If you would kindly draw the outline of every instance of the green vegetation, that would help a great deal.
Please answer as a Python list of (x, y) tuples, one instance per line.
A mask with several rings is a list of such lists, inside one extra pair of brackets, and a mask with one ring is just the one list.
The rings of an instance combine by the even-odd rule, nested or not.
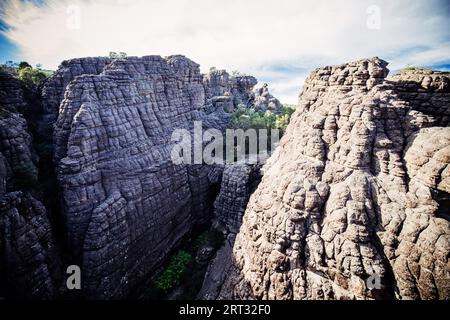
[(156, 279), (151, 284), (146, 291), (146, 296), (151, 299), (166, 299), (172, 296), (175, 292), (177, 299), (184, 299), (191, 300), (195, 298), (202, 285), (207, 266), (207, 264), (199, 263), (194, 257), (204, 248), (213, 247), (216, 252), (224, 243), (225, 239), (222, 232), (214, 228), (210, 228), (192, 238), (186, 239), (184, 243), (176, 253), (170, 258), (168, 263)]
[(399, 71), (399, 74), (402, 74), (410, 72), (421, 71), (431, 70), (430, 68), (419, 66), (413, 66), (409, 65)]
[(28, 62), (24, 61), (23, 61), (19, 63), (18, 68), (19, 70), (27, 68), (32, 68), (32, 67)]
[(49, 72), (45, 72), (39, 68), (33, 68), (28, 62), (24, 61), (23, 61), (18, 64), (17, 73), (18, 78), (23, 81), (29, 86), (31, 87), (40, 85), (46, 78), (50, 76)]
[(238, 107), (232, 114), (230, 123), (233, 128), (250, 129), (248, 128), (259, 129), (279, 129), (282, 135), (284, 133), (292, 115), (295, 109), (288, 105), (283, 106), (279, 113), (274, 113), (268, 110), (264, 112), (265, 111), (256, 111), (251, 108), (247, 108), (243, 105), (239, 105)]
[(188, 264), (191, 262), (192, 258), (191, 254), (183, 250), (179, 250), (177, 254), (172, 257), (167, 267), (161, 274), (156, 281), (156, 287), (162, 291), (167, 292), (171, 289), (180, 284), (180, 281), (184, 274), (186, 273)]

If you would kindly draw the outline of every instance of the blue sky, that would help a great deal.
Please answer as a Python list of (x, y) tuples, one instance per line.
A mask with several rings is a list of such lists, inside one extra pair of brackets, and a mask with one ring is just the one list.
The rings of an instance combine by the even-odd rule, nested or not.
[(111, 51), (123, 51), (131, 55), (158, 54), (162, 55), (183, 54), (200, 64), (204, 73), (212, 66), (231, 70), (236, 70), (256, 76), (260, 83), (267, 82), (275, 96), (279, 97), (282, 102), (295, 103), (305, 78), (314, 68), (346, 62), (367, 57), (378, 56), (388, 61), (390, 70), (397, 70), (409, 65), (433, 67), (445, 70), (450, 70), (450, 0), (348, 0), (344, 1), (304, 0), (90, 0), (3, 0), (0, 5), (0, 63), (9, 60), (25, 60), (34, 65), (40, 63), (44, 68), (55, 69), (62, 60), (77, 57), (107, 55)]

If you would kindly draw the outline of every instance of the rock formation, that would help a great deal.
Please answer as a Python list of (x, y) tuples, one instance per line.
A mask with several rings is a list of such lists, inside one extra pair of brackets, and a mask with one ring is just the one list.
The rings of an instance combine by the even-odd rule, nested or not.
[[(173, 130), (182, 128), (192, 133), (194, 121), (203, 121), (203, 128), (226, 129), (231, 113), (239, 104), (259, 110), (275, 110), (281, 106), (265, 86), (255, 90), (256, 79), (250, 76), (231, 75), (221, 70), (202, 75), (197, 64), (181, 55), (166, 57), (86, 58), (65, 61), (42, 88), (42, 108), (33, 104), (20, 82), (7, 74), (0, 73), (0, 210), (0, 295), (45, 299), (61, 297), (64, 281), (61, 274), (68, 264), (78, 264), (82, 271), (82, 297), (94, 299), (126, 298), (150, 279), (182, 241), (196, 226), (213, 224), (224, 230), (227, 240), (209, 266), (199, 298), (270, 299), (328, 299), (353, 298), (448, 299), (450, 295), (448, 275), (450, 182), (449, 74), (423, 70), (387, 77), (387, 63), (377, 58), (315, 70), (307, 80), (297, 109), (281, 143), (263, 169), (264, 176), (261, 184), (259, 165), (235, 164), (231, 165), (175, 164), (171, 159)], [(61, 201), (60, 211), (53, 212), (42, 198), (52, 188), (41, 190), (42, 164), (34, 150), (52, 142), (54, 165), (61, 194), (51, 195)], [(41, 116), (36, 122), (24, 114), (33, 109)], [(43, 139), (44, 128), (53, 134), (53, 141)]]
[(222, 286), (232, 266), (232, 249), (236, 235), (242, 223), (242, 220), (248, 201), (261, 179), (260, 169), (261, 163), (251, 164), (237, 163), (226, 165), (222, 172), (220, 190), (218, 195), (214, 203), (214, 210), (213, 225), (224, 233), (225, 240), (224, 244), (216, 254), (214, 258), (209, 265), (205, 275), (201, 290), (198, 294), (198, 299), (207, 300), (215, 299), (219, 293)]
[(242, 225), (233, 249), (234, 266), (220, 293), (220, 298), (247, 299), (334, 299), (349, 298), (448, 299), (450, 295), (449, 271), (450, 229), (448, 218), (448, 195), (450, 167), (450, 130), (447, 126), (450, 94), (449, 73), (433, 72), (397, 75), (387, 80), (387, 62), (375, 58), (333, 67), (327, 67), (315, 70), (306, 81), (298, 107), (278, 148), (263, 168), (264, 174), (262, 181), (249, 201)]
[[(8, 297), (42, 299), (53, 299), (58, 296), (59, 284), (58, 286), (60, 268), (58, 256), (53, 240), (51, 226), (46, 208), (32, 193), (37, 189), (38, 173), (36, 165), (38, 160), (32, 145), (32, 139), (26, 122), (19, 110), (25, 111), (29, 106), (25, 99), (20, 83), (13, 80), (6, 84), (2, 82), (4, 78), (0, 80), (0, 87), (4, 89), (0, 114), (0, 279), (0, 291), (4, 290)], [(8, 81), (15, 78), (5, 77)]]
[(0, 69), (0, 105), (5, 109), (11, 111), (18, 111), (22, 113), (26, 112), (29, 108), (29, 104), (27, 103), (23, 86), (22, 82), (14, 77), (6, 71)]
[(83, 75), (73, 80), (67, 88), (55, 129), (55, 160), (58, 164), (59, 180), (63, 190), (63, 210), (67, 224), (71, 248), (79, 258), (84, 271), (87, 297), (104, 298), (115, 298), (127, 296), (132, 288), (141, 282), (163, 263), (171, 250), (195, 224), (206, 221), (211, 214), (214, 195), (208, 179), (209, 167), (176, 165), (171, 160), (171, 134), (176, 129), (190, 128), (197, 110), (202, 108), (205, 100), (202, 78), (197, 64), (181, 56), (174, 56), (164, 59), (157, 56), (112, 61), (99, 75)]
[[(193, 121), (203, 121), (204, 128), (226, 129), (229, 117), (226, 106), (249, 101), (256, 79), (248, 76), (229, 77), (226, 72), (214, 72), (205, 76), (201, 75), (197, 64), (182, 56), (159, 57), (149, 56), (141, 58), (118, 59), (111, 61), (79, 60), (64, 63), (47, 84), (44, 96), (44, 106), (52, 105), (52, 101), (45, 100), (53, 92), (61, 92), (59, 85), (67, 78), (71, 80), (66, 88), (60, 107), (54, 135), (55, 151), (54, 157), (62, 190), (64, 215), (71, 249), (83, 267), (87, 297), (110, 298), (124, 297), (163, 263), (172, 249), (195, 225), (205, 223), (211, 219), (214, 201), (220, 181), (211, 179), (211, 171), (218, 171), (214, 166), (198, 165), (175, 165), (170, 158), (173, 143), (171, 136), (175, 129), (193, 130)], [(97, 66), (90, 68), (73, 69), (74, 64)], [(71, 79), (71, 75), (88, 72)]]
[(36, 299), (55, 299), (60, 295), (59, 288), (61, 281), (61, 267), (58, 252), (55, 246), (51, 228), (46, 209), (41, 202), (35, 199), (29, 192), (18, 192), (4, 193), (0, 198), (0, 246), (1, 250), (0, 259), (4, 262), (0, 264), (0, 282), (8, 297)]
[(226, 165), (223, 171), (221, 180), (220, 191), (214, 203), (214, 219), (215, 223), (219, 224), (226, 229), (227, 232), (237, 233), (242, 223), (242, 219), (250, 196), (254, 191), (261, 179), (260, 172), (260, 164), (246, 164), (238, 163)]
[(260, 88), (256, 88), (254, 91), (253, 98), (253, 104), (256, 110), (266, 111), (267, 110), (277, 112), (282, 106), (278, 99), (277, 99), (272, 95), (270, 93), (267, 84), (262, 84), (264, 85)]

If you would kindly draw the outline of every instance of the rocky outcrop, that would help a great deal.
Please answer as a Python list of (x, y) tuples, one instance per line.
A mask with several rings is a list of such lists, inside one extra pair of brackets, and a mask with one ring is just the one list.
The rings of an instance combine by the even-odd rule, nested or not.
[[(52, 236), (51, 227), (47, 211), (43, 204), (29, 192), (37, 188), (38, 172), (36, 165), (37, 157), (33, 151), (32, 142), (25, 119), (18, 113), (2, 109), (0, 116), (0, 293), (10, 297), (37, 299), (55, 299), (58, 295), (58, 282), (60, 278), (58, 274), (60, 270), (59, 259)], [(13, 101), (8, 110), (20, 109), (20, 101)], [(13, 90), (11, 96), (18, 92)]]
[(261, 164), (241, 164), (239, 163), (226, 165), (223, 171), (220, 188), (220, 191), (214, 203), (214, 221), (228, 232), (237, 233), (242, 223), (242, 219), (248, 200), (250, 196), (256, 188), (261, 179), (260, 172), (260, 168)]
[(0, 104), (2, 108), (11, 111), (18, 111), (23, 113), (29, 110), (29, 104), (27, 103), (22, 82), (7, 72), (0, 69)]
[[(278, 148), (263, 168), (264, 175), (261, 183), (251, 197), (233, 249), (233, 270), (221, 290), (220, 297), (239, 299), (332, 299), (350, 298), (448, 299), (450, 295), (449, 271), (450, 231), (449, 221), (437, 214), (442, 202), (432, 195), (437, 191), (446, 192), (448, 185), (450, 127), (436, 127), (446, 124), (445, 115), (449, 112), (448, 98), (450, 93), (447, 85), (423, 86), (423, 79), (420, 84), (410, 85), (417, 78), (432, 78), (431, 83), (448, 84), (449, 73), (439, 73), (423, 76), (402, 75), (386, 81), (387, 63), (377, 58), (337, 66), (317, 69), (307, 79), (296, 111)], [(418, 86), (422, 88), (417, 95), (412, 92)]]
[(237, 164), (229, 164), (224, 167), (221, 179), (220, 190), (214, 204), (214, 209), (213, 226), (223, 232), (225, 240), (223, 246), (217, 251), (215, 256), (209, 264), (203, 282), (202, 287), (198, 294), (198, 299), (207, 300), (211, 300), (216, 299), (233, 263), (232, 256), (232, 249), (236, 235), (242, 223), (242, 219), (249, 199), (259, 183), (261, 179), (261, 163), (251, 164), (235, 163)]
[(207, 115), (201, 111), (205, 103), (205, 91), (198, 65), (183, 56), (172, 56), (167, 58), (148, 56), (113, 61), (98, 75), (85, 75), (75, 78), (67, 88), (55, 129), (55, 160), (58, 165), (58, 176), (63, 192), (63, 209), (68, 230), (70, 245), (85, 270), (85, 289), (88, 297), (101, 298), (115, 298), (124, 297), (164, 262), (167, 256), (176, 245), (195, 225), (209, 220), (213, 211), (212, 207), (216, 192), (209, 177), (212, 167), (200, 165), (175, 165), (171, 159), (171, 150), (175, 142), (171, 140), (171, 133), (176, 129), (192, 130), (194, 120), (214, 118), (215, 114)]
[(257, 81), (255, 77), (244, 75), (234, 75), (230, 76), (225, 70), (213, 70), (203, 76), (203, 81), (205, 88), (205, 98), (206, 96), (205, 106), (206, 110), (224, 110), (227, 112), (233, 112), (238, 106), (242, 106), (260, 111), (270, 110), (276, 112), (282, 107), (281, 103), (270, 93), (266, 84), (259, 88), (255, 88)]
[(408, 102), (412, 108), (427, 115), (427, 120), (432, 122), (428, 125), (449, 126), (450, 122), (450, 111), (449, 107), (450, 101), (450, 96), (448, 93), (450, 90), (450, 82), (448, 72), (443, 72), (424, 69), (418, 69), (416, 70), (404, 71), (389, 78), (397, 93), (400, 98)]
[(249, 105), (252, 97), (252, 91), (257, 82), (255, 77), (244, 75), (234, 75), (230, 76), (225, 70), (212, 70), (203, 76), (203, 81), (205, 88), (205, 96), (207, 100), (206, 102), (208, 105), (208, 100), (214, 98), (228, 96), (234, 108), (239, 104)]
[(19, 178), (26, 178), (27, 176), (33, 181), (37, 181), (37, 169), (35, 163), (37, 163), (37, 157), (32, 147), (32, 139), (29, 133), (27, 123), (21, 114), (3, 110), (0, 116), (0, 150), (6, 161), (5, 163), (10, 174), (3, 178), (9, 180), (14, 175)]
[(13, 192), (1, 195), (0, 197), (0, 287), (8, 298), (53, 299), (58, 297), (60, 293), (59, 289), (61, 278), (61, 267), (58, 253), (55, 247), (51, 228), (45, 207), (28, 192)]
[(67, 60), (63, 61), (56, 72), (45, 82), (42, 90), (43, 110), (43, 114), (55, 121), (58, 115), (61, 101), (63, 100), (65, 91), (68, 84), (78, 76), (86, 74), (98, 74), (102, 72), (105, 66), (109, 64), (112, 60), (108, 58), (97, 57), (99, 58), (82, 58)]
[(268, 110), (276, 112), (282, 107), (282, 105), (279, 100), (274, 97), (274, 96), (270, 94), (267, 84), (263, 84), (263, 86), (254, 90), (253, 99), (253, 103), (255, 110), (266, 111)]

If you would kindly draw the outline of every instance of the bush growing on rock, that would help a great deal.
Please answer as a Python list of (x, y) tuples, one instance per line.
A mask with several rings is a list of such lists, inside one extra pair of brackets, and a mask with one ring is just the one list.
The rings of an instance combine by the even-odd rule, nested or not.
[(283, 106), (278, 114), (268, 110), (264, 112), (265, 111), (256, 111), (251, 108), (247, 108), (240, 104), (237, 109), (233, 113), (231, 117), (230, 123), (233, 128), (250, 129), (248, 128), (259, 129), (279, 129), (283, 133), (285, 132), (286, 128), (289, 123), (291, 115), (295, 111), (292, 107), (288, 106)]
[(177, 254), (172, 257), (168, 265), (158, 278), (156, 282), (156, 287), (162, 291), (167, 292), (175, 286), (180, 284), (180, 280), (187, 270), (187, 266), (192, 260), (192, 255), (184, 250), (180, 250)]
[(21, 68), (19, 64), (18, 73), (18, 78), (26, 83), (29, 87), (37, 86), (43, 82), (47, 77), (48, 76), (45, 72), (40, 69), (34, 69), (30, 66), (25, 66), (24, 64), (22, 68)]

